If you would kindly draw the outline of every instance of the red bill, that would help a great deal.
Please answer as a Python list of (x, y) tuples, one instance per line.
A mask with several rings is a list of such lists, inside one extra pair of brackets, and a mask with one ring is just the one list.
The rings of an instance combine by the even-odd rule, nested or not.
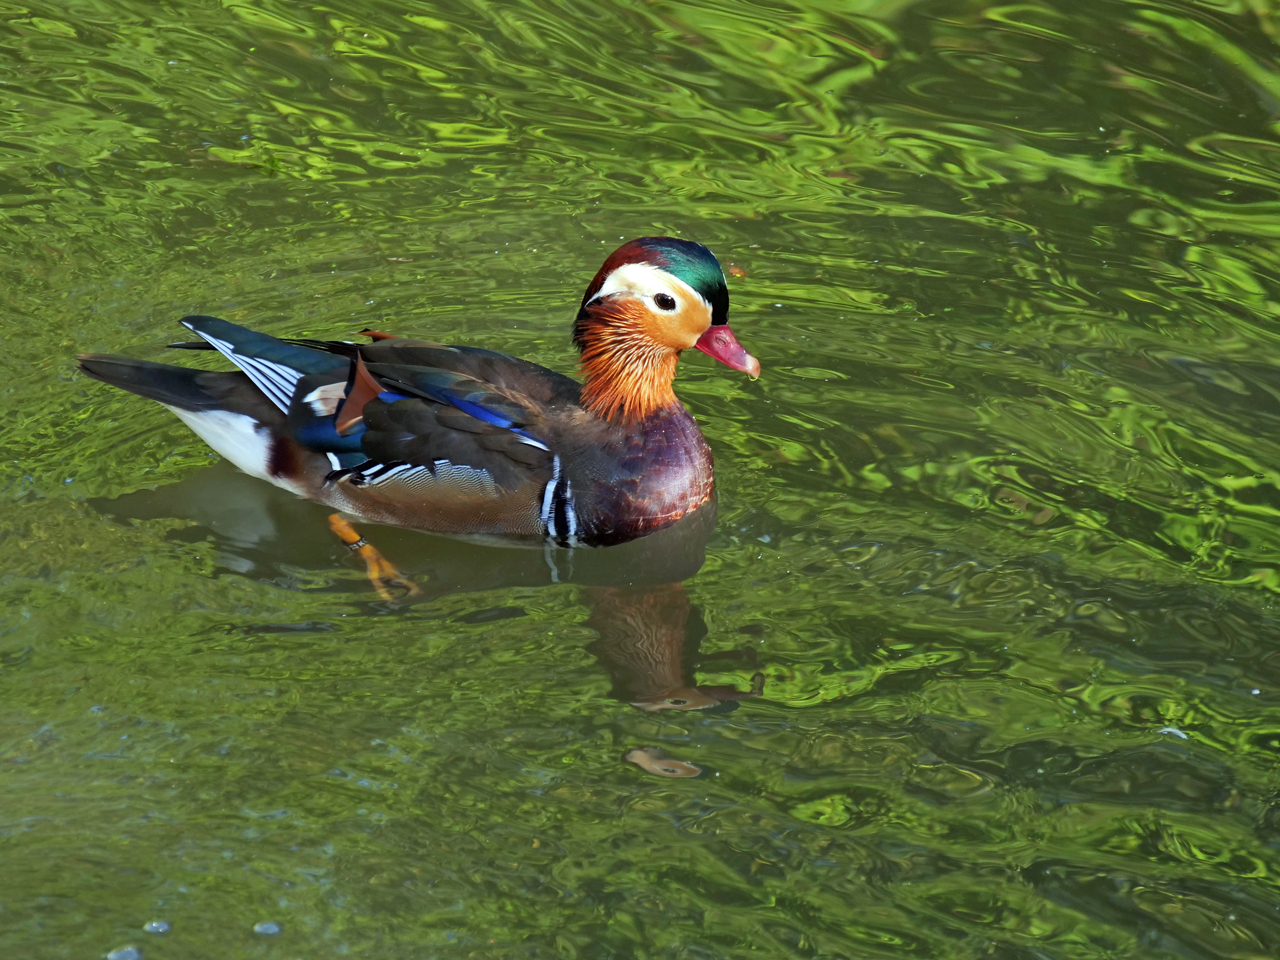
[(744, 350), (727, 324), (720, 324), (709, 327), (694, 345), (696, 349), (734, 369), (744, 372), (753, 379), (760, 377), (760, 362)]

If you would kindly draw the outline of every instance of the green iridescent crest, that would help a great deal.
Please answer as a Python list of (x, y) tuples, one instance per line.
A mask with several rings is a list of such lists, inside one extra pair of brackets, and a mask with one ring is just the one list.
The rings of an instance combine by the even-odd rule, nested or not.
[(686, 283), (700, 294), (712, 305), (712, 324), (727, 324), (728, 304), (728, 293), (723, 271), (717, 259), (705, 245), (691, 241), (669, 237), (643, 237), (631, 241), (618, 248), (606, 261), (584, 297), (584, 304), (598, 291), (605, 278), (623, 264), (640, 262), (652, 264), (670, 273)]

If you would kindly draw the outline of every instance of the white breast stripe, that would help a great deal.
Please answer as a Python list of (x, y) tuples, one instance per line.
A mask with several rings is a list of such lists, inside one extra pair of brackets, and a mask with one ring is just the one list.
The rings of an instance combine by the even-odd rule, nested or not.
[(575, 509), (571, 491), (571, 482), (566, 481), (565, 494), (565, 512), (568, 529), (567, 534), (567, 539), (569, 546), (574, 547), (578, 545), (578, 541), (576, 537), (577, 522)]
[(255, 385), (284, 412), (288, 412), (290, 401), (302, 373), (284, 365), (260, 358), (247, 357), (236, 352), (234, 345), (209, 334), (196, 330), (195, 332), (248, 375)]
[[(566, 475), (562, 477), (560, 460), (558, 456), (553, 460), (553, 474), (544, 491), (542, 505), (541, 518), (548, 542), (564, 547), (576, 547), (581, 545), (577, 535), (579, 525), (572, 493), (571, 481)], [(563, 510), (563, 520), (561, 521), (559, 511)], [(562, 523), (565, 530), (560, 530)]]
[(553, 475), (545, 487), (541, 511), (541, 519), (548, 536), (554, 538), (556, 535), (554, 513), (554, 494), (559, 481), (561, 464), (559, 455), (555, 455), (553, 461)]

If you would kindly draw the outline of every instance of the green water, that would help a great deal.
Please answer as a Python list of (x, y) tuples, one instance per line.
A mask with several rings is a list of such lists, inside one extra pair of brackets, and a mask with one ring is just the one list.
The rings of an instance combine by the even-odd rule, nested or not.
[[(1280, 78), (1271, 0), (699, 2), (38, 0), (0, 4), (0, 490), (0, 956), (19, 958), (281, 958), (982, 958), (1272, 958), (1280, 945)], [(676, 386), (715, 448), (719, 520), (690, 541), (577, 557), (475, 547), (384, 528), (361, 529), (424, 590), (417, 603), (383, 603), (324, 524), (326, 512), (234, 472), (159, 406), (79, 377), (73, 355), (98, 350), (166, 360), (183, 313), (212, 313), (282, 335), (345, 338), (365, 326), (495, 348), (572, 372), (569, 324), (586, 281), (620, 239), (661, 232), (699, 240), (740, 269), (730, 283), (734, 330), (765, 368), (755, 384), (699, 355), (685, 357)], [(634, 655), (638, 621), (678, 680), (764, 693), (729, 712), (645, 712), (629, 704), (657, 682)], [(621, 759), (643, 745), (702, 768), (698, 778), (659, 777)]]

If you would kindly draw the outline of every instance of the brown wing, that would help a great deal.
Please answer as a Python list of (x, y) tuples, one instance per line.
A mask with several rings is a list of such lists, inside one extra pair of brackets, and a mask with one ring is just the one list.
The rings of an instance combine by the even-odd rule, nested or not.
[(382, 336), (365, 345), (303, 341), (299, 344), (350, 357), (356, 367), (335, 420), (340, 435), (350, 435), (361, 421), (366, 429), (359, 441), (367, 462), (332, 475), (358, 513), (395, 523), (438, 531), (541, 536), (546, 528), (548, 492), (560, 476), (560, 463), (547, 439), (567, 412), (576, 410), (580, 387), (575, 381), (541, 366), (488, 350)]
[(371, 364), (366, 373), (383, 390), (365, 401), (361, 412), (366, 431), (361, 438), (361, 448), (369, 460), (335, 478), (363, 514), (404, 525), (445, 532), (540, 536), (545, 528), (542, 513), (545, 489), (556, 477), (560, 462), (535, 433), (543, 421), (539, 406), (527, 402), (521, 406), (492, 385), (434, 368)]
[[(527, 398), (533, 402), (552, 405), (578, 404), (582, 385), (571, 378), (543, 366), (491, 350), (398, 337), (374, 331), (363, 331), (375, 340), (368, 344), (302, 339), (285, 339), (289, 343), (321, 350), (355, 359), (360, 356), (366, 363), (438, 369), (453, 372), (493, 386), (501, 391)], [(171, 345), (204, 349), (204, 343)]]
[(488, 385), (504, 394), (538, 405), (578, 404), (581, 386), (573, 379), (534, 363), (486, 349), (462, 346), (451, 346), (415, 340), (397, 338), (380, 340), (358, 348), (366, 363), (390, 364), (450, 371)]

